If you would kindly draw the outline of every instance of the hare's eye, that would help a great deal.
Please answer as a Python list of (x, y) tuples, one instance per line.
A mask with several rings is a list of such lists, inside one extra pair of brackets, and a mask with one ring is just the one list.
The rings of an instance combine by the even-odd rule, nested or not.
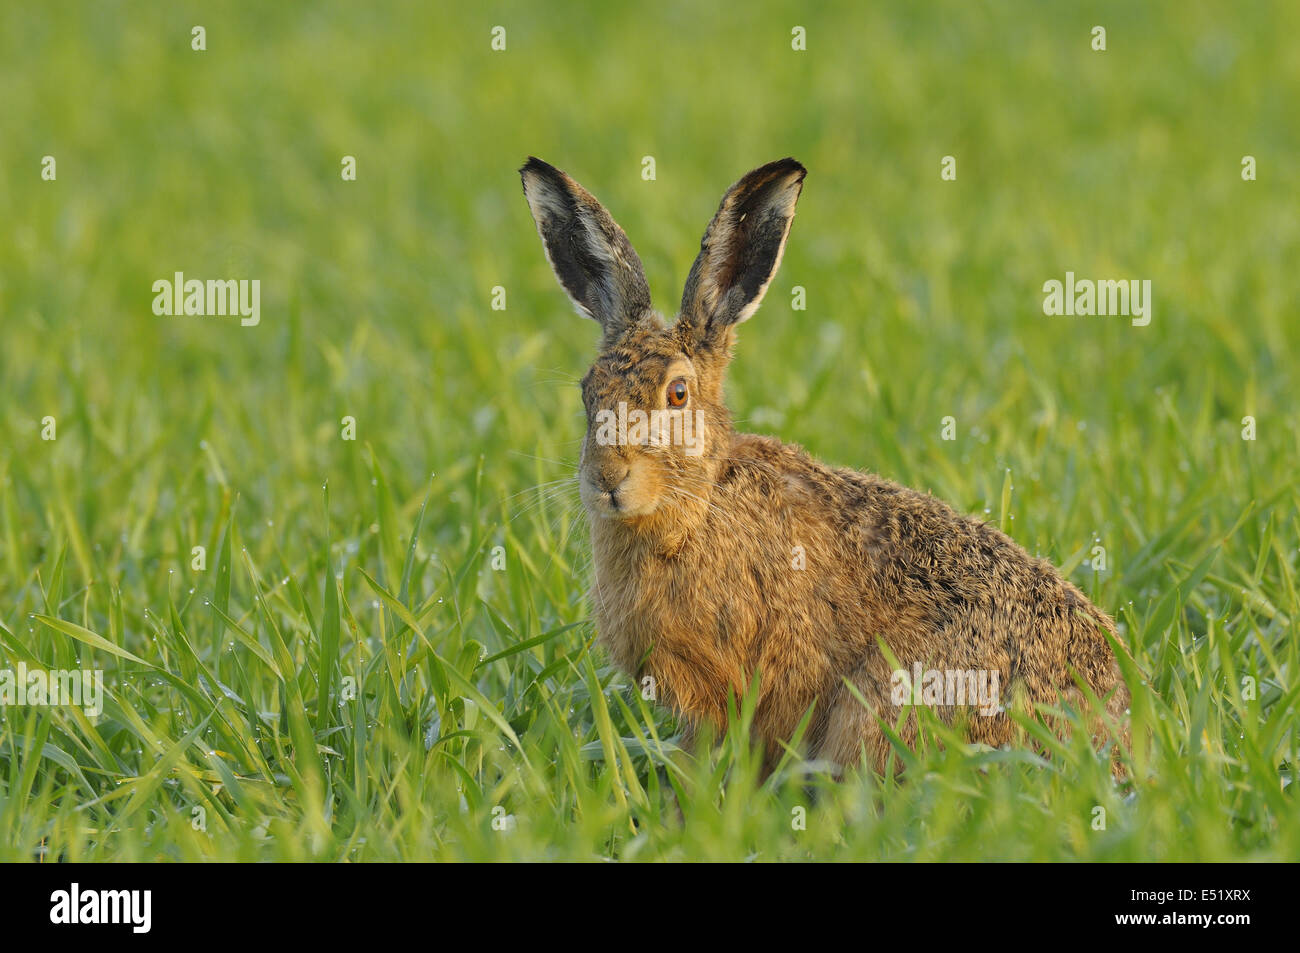
[(676, 407), (680, 407), (684, 405), (688, 399), (689, 393), (686, 381), (682, 378), (677, 378), (670, 383), (667, 390), (667, 399), (670, 406)]

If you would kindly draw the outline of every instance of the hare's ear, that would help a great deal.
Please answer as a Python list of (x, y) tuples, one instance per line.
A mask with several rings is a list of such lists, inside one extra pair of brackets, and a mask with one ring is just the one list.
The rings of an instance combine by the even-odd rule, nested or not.
[(581, 314), (595, 319), (603, 329), (608, 342), (651, 310), (651, 299), (641, 263), (624, 232), (590, 193), (560, 170), (532, 156), (520, 170), (524, 192), (549, 261), (559, 281)]
[(701, 241), (701, 250), (689, 274), (683, 294), (680, 319), (704, 346), (717, 343), (717, 333), (749, 318), (759, 306), (768, 285), (779, 266), (806, 171), (798, 161), (788, 157), (763, 166), (746, 174), (728, 190)]

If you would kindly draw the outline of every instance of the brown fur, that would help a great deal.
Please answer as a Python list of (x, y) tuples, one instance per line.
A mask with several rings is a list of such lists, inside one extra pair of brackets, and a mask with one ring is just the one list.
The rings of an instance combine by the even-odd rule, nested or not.
[[(553, 264), (567, 289), (598, 289), (575, 301), (606, 330), (600, 354), (581, 385), (589, 422), (580, 465), (579, 487), (590, 515), (594, 573), (591, 595), (600, 636), (616, 663), (631, 674), (653, 676), (659, 696), (691, 723), (726, 724), (728, 692), (740, 699), (760, 672), (753, 728), (773, 764), (807, 712), (814, 712), (804, 741), (808, 755), (844, 764), (861, 759), (883, 771), (891, 748), (880, 721), (895, 725), (902, 711), (891, 700), (892, 665), (878, 643), (881, 638), (903, 668), (998, 671), (1003, 702), (1083, 705), (1073, 673), (1105, 703), (1106, 714), (1123, 732), (1130, 696), (1103, 630), (1114, 633), (1114, 623), (1048, 562), (1032, 557), (1004, 533), (935, 499), (871, 474), (827, 466), (793, 445), (734, 431), (721, 393), (738, 323), (751, 316), (779, 262), (805, 171), (790, 159), (751, 172), (729, 190), (705, 237), (684, 294), (681, 317), (670, 326), (643, 301), (641, 267), (620, 229), (587, 192), (558, 170), (534, 159), (522, 171), (525, 190)], [(689, 407), (704, 417), (703, 452), (694, 456), (675, 445), (606, 445), (595, 439), (597, 412), (625, 402), (629, 408), (666, 409), (666, 390), (679, 377), (689, 384)], [(992, 716), (940, 705), (940, 718), (963, 726), (969, 740), (995, 746), (1014, 741), (1016, 728), (1004, 710)], [(916, 720), (909, 717), (900, 730), (908, 745), (916, 742)], [(1105, 729), (1094, 719), (1091, 731), (1101, 741)], [(865, 708), (845, 682), (868, 700)]]

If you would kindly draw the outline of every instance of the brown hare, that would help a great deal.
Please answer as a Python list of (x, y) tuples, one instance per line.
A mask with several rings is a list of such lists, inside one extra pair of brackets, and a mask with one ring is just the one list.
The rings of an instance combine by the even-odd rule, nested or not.
[[(562, 171), (531, 157), (520, 171), (524, 192), (553, 271), (580, 312), (603, 328), (599, 354), (581, 384), (588, 422), (579, 469), (579, 492), (589, 517), (595, 569), (591, 597), (600, 637), (617, 664), (640, 680), (651, 675), (659, 697), (683, 718), (690, 736), (701, 721), (726, 724), (729, 692), (740, 700), (759, 676), (753, 726), (771, 768), (810, 710), (803, 745), (806, 755), (841, 765), (860, 760), (883, 772), (891, 749), (882, 721), (914, 745), (918, 727), (902, 706), (924, 702), (973, 741), (998, 747), (1017, 734), (1004, 707), (1026, 703), (1086, 705), (1079, 681), (1104, 702), (1110, 721), (1123, 733), (1130, 696), (1107, 638), (1115, 624), (1047, 561), (1033, 557), (1002, 532), (927, 495), (867, 473), (825, 465), (791, 444), (734, 431), (722, 392), (739, 324), (754, 315), (779, 264), (805, 176), (805, 167), (789, 157), (749, 172), (725, 193), (686, 281), (678, 318), (670, 324), (654, 310), (641, 263), (623, 231), (593, 196)], [(975, 698), (976, 678), (995, 689), (995, 699)], [(1090, 722), (1096, 739), (1106, 737), (1102, 720)]]

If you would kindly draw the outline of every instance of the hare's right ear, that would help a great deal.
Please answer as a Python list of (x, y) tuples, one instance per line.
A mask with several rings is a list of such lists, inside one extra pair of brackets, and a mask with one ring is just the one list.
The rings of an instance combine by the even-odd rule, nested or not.
[(791, 157), (769, 163), (746, 174), (727, 191), (701, 242), (701, 249), (686, 281), (681, 306), (682, 328), (704, 347), (728, 346), (733, 327), (753, 315), (780, 263), (806, 172), (803, 166)]
[(623, 231), (590, 193), (560, 170), (532, 156), (520, 170), (524, 192), (549, 261), (559, 281), (581, 314), (593, 318), (601, 325), (607, 344), (651, 310), (651, 298), (641, 262)]

